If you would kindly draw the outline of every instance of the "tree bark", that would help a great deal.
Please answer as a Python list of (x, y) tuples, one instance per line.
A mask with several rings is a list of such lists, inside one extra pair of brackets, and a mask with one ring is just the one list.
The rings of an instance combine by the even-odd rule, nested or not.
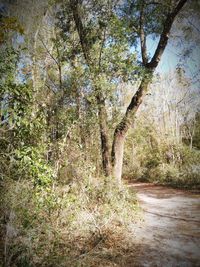
[(104, 174), (109, 177), (112, 173), (111, 161), (110, 157), (109, 138), (109, 132), (107, 124), (107, 113), (105, 105), (105, 100), (101, 99), (101, 98), (98, 94), (97, 98), (98, 110), (99, 124), (100, 132), (101, 146), (102, 162)]
[(114, 135), (112, 149), (111, 155), (112, 161), (113, 174), (119, 185), (121, 182), (122, 170), (123, 162), (124, 142), (125, 142), (126, 134), (131, 125), (134, 125), (135, 115), (146, 94), (148, 87), (148, 86), (151, 81), (153, 72), (149, 72), (149, 74), (143, 78), (139, 87), (137, 91), (133, 97), (121, 122), (118, 124), (115, 130)]
[(123, 163), (124, 145), (125, 141), (125, 133), (118, 131), (120, 132), (115, 131), (113, 143), (112, 150), (112, 159), (113, 171), (113, 175), (115, 178), (118, 184), (121, 184), (122, 169)]

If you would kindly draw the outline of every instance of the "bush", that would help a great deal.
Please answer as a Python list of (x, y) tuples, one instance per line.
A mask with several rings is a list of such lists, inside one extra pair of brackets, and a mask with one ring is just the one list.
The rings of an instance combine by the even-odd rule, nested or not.
[(135, 220), (138, 207), (135, 195), (131, 193), (124, 187), (120, 188), (111, 180), (89, 178), (78, 182), (73, 182), (67, 185), (60, 185), (55, 183), (49, 186), (39, 185), (35, 186), (34, 182), (26, 181), (4, 181), (4, 194), (5, 198), (4, 203), (6, 223), (6, 228), (5, 245), (6, 250), (5, 259), (7, 266), (69, 266), (77, 266), (78, 262), (82, 259), (82, 254), (88, 253), (91, 249), (95, 249), (99, 242), (104, 242), (114, 230), (118, 234), (120, 228), (128, 229), (129, 223)]
[(200, 174), (199, 170), (200, 152), (198, 149), (192, 149), (186, 145), (167, 135), (167, 137), (157, 133), (156, 129), (147, 125), (139, 123), (135, 129), (129, 134), (125, 152), (124, 176), (131, 180), (147, 181), (171, 185), (176, 187), (193, 188), (198, 188), (200, 183)]

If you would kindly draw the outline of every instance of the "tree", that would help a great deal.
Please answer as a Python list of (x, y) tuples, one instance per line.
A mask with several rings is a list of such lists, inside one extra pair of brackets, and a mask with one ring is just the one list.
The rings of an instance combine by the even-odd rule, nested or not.
[[(137, 91), (133, 97), (127, 109), (124, 117), (118, 125), (115, 130), (113, 143), (112, 150), (112, 158), (113, 170), (115, 178), (120, 182), (121, 181), (123, 158), (123, 154), (125, 137), (127, 132), (134, 120), (135, 115), (139, 107), (142, 102), (150, 84), (154, 73), (159, 63), (167, 45), (171, 29), (174, 21), (176, 17), (187, 1), (185, 0), (181, 0), (177, 3), (175, 3), (175, 8), (172, 4), (164, 6), (160, 2), (140, 1), (139, 10), (139, 24), (137, 30), (139, 35), (141, 51), (142, 59), (142, 65), (145, 70), (145, 74), (141, 81), (140, 85)], [(159, 32), (161, 30), (159, 41), (155, 52), (152, 58), (148, 61), (147, 53), (146, 40), (147, 34), (151, 34)], [(157, 25), (155, 25), (155, 21), (152, 26), (150, 21), (145, 21), (145, 17), (150, 14), (147, 13), (150, 5), (154, 6), (152, 13), (155, 15), (154, 20), (158, 15), (160, 10), (164, 11), (164, 8), (167, 8), (167, 13), (163, 12), (161, 21), (160, 22), (160, 29), (156, 29)], [(131, 3), (129, 7), (131, 9), (132, 4), (133, 6), (138, 1)], [(148, 33), (147, 30), (154, 30), (154, 32), (152, 31)], [(156, 5), (162, 5), (157, 9)], [(150, 25), (148, 28), (148, 23)]]
[[(89, 3), (82, 3), (82, 1), (66, 1), (61, 12), (58, 15), (59, 26), (62, 30), (62, 37), (68, 46), (68, 53), (67, 57), (72, 63), (76, 57), (76, 61), (83, 65), (88, 76), (86, 79), (88, 79), (89, 87), (92, 88), (93, 93), (93, 97), (97, 106), (100, 132), (102, 159), (102, 163), (105, 175), (109, 176), (112, 174), (109, 131), (106, 106), (110, 97), (109, 92), (119, 78), (127, 79), (134, 67), (134, 57), (130, 52), (126, 44), (123, 40), (119, 43), (121, 36), (114, 36), (114, 25), (116, 21), (116, 17), (114, 14), (115, 1), (111, 3), (107, 1), (101, 1), (97, 4), (94, 0)], [(83, 59), (81, 58), (83, 54)]]
[[(159, 1), (126, 1), (122, 4), (117, 1), (110, 2), (104, 1), (100, 1), (97, 3), (93, 1), (88, 2), (86, 1), (65, 1), (63, 6), (64, 10), (60, 14), (59, 20), (61, 29), (66, 42), (70, 40), (72, 34), (79, 40), (70, 52), (75, 58), (82, 54), (84, 59), (84, 63), (88, 70), (90, 82), (93, 88), (98, 109), (99, 124), (100, 130), (102, 158), (104, 173), (108, 176), (112, 174), (120, 184), (122, 172), (124, 143), (127, 131), (134, 122), (135, 115), (144, 98), (156, 69), (166, 48), (173, 23), (181, 10), (187, 1), (186, 0), (161, 2)], [(102, 82), (103, 76), (110, 85), (117, 79), (118, 83), (120, 78), (133, 80), (133, 74), (137, 67), (141, 67), (136, 72), (140, 75), (141, 82), (139, 87), (127, 108), (124, 117), (115, 129), (112, 145), (112, 151), (110, 157), (109, 134), (107, 116), (106, 103), (109, 98)], [(158, 45), (152, 58), (149, 58), (146, 44), (148, 36), (159, 38)], [(142, 62), (138, 65), (136, 59), (132, 57), (130, 52), (132, 45), (136, 43), (140, 39), (140, 45)], [(124, 72), (124, 67), (122, 63), (126, 63), (125, 68), (130, 71)], [(108, 51), (112, 54), (112, 58), (108, 56)]]

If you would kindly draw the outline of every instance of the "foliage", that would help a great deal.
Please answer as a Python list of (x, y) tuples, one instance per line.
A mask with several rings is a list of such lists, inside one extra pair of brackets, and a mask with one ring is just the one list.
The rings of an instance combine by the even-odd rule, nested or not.
[(138, 120), (138, 125), (130, 134), (127, 145), (125, 160), (125, 165), (124, 176), (130, 179), (154, 182), (176, 186), (176, 187), (195, 188), (199, 187), (200, 180), (199, 171), (199, 165), (200, 155), (199, 150), (190, 147), (170, 136), (163, 135), (162, 133), (158, 133), (156, 127), (146, 121), (140, 122)]
[(7, 181), (6, 186), (6, 200), (3, 204), (6, 206), (7, 218), (6, 255), (6, 261), (12, 266), (22, 266), (26, 261), (27, 266), (49, 266), (50, 263), (54, 266), (63, 266), (68, 263), (75, 267), (81, 260), (82, 254), (87, 252), (96, 247), (95, 242), (106, 241), (113, 227), (121, 227), (131, 220), (135, 220), (135, 212), (137, 209), (137, 203), (135, 197), (124, 188), (119, 189), (112, 181), (107, 181), (106, 184), (101, 180), (92, 179), (89, 181), (80, 181), (78, 184), (73, 182), (67, 186), (61, 187), (56, 183), (47, 189), (44, 187), (36, 186), (28, 181)]
[[(93, 109), (89, 106), (86, 110), (82, 111), (81, 116), (73, 106), (75, 91), (66, 91), (65, 100), (69, 103), (68, 107), (58, 106), (57, 101), (61, 99), (59, 94), (54, 98), (43, 102), (35, 103), (38, 98), (38, 93), (29, 82), (16, 81), (16, 72), (20, 58), (18, 52), (13, 48), (1, 54), (2, 58), (1, 99), (2, 97), (1, 120), (2, 127), (1, 134), (1, 160), (2, 164), (1, 171), (1, 209), (6, 211), (2, 213), (1, 228), (5, 225), (4, 242), (4, 263), (9, 266), (64, 266), (68, 264), (76, 267), (80, 262), (85, 260), (83, 255), (89, 253), (91, 249), (96, 249), (97, 244), (106, 242), (113, 232), (113, 226), (118, 233), (123, 228), (126, 233), (129, 222), (135, 220), (137, 208), (137, 202), (134, 194), (123, 188), (119, 188), (112, 180), (106, 180), (97, 169), (100, 162), (98, 152), (98, 141), (89, 140), (94, 143), (89, 146), (85, 142), (90, 139), (90, 134), (99, 136), (96, 129), (92, 127), (96, 122), (96, 115), (92, 113)], [(76, 68), (76, 73), (71, 72), (66, 87), (67, 89), (77, 82), (77, 74), (80, 73), (80, 79), (84, 71), (81, 66)], [(91, 151), (86, 158), (86, 151)], [(100, 177), (95, 179), (97, 172)], [(5, 56), (7, 61), (2, 62)], [(88, 98), (92, 97), (88, 92)], [(101, 79), (100, 83), (105, 83)], [(87, 105), (87, 100), (83, 105)]]
[(19, 32), (17, 33), (22, 34), (24, 33), (24, 29), (23, 28), (20, 24), (17, 18), (13, 17), (3, 16), (1, 13), (0, 22), (0, 44), (4, 43), (11, 31), (13, 33)]

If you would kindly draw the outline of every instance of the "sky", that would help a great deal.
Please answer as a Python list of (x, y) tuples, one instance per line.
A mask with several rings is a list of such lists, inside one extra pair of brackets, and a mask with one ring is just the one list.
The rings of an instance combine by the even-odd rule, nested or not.
[[(168, 44), (165, 50), (160, 62), (158, 66), (157, 71), (161, 73), (165, 73), (170, 71), (173, 69), (175, 69), (179, 61), (179, 58), (174, 48), (169, 44)], [(158, 39), (154, 40), (150, 38), (148, 38), (147, 41), (147, 46), (148, 50), (150, 53), (151, 57), (152, 57), (156, 49), (158, 43)]]
[[(166, 48), (159, 64), (157, 70), (160, 73), (165, 73), (170, 72), (176, 69), (177, 65), (182, 64), (186, 72), (189, 76), (193, 75), (196, 72), (200, 70), (200, 49), (198, 45), (199, 44), (190, 45), (192, 44), (183, 43), (179, 46), (173, 44), (173, 42), (169, 42)], [(157, 46), (158, 42), (158, 40), (154, 40), (150, 38), (148, 38), (147, 43), (148, 51), (149, 51), (151, 56), (152, 56)], [(190, 47), (190, 54), (186, 57), (185, 57), (183, 61), (183, 51), (189, 49)]]

